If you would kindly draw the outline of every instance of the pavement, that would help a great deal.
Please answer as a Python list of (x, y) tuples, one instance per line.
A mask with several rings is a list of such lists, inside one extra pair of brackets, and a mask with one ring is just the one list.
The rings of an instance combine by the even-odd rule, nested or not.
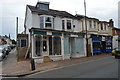
[(20, 61), (18, 63), (17, 58), (16, 49), (12, 50), (8, 56), (7, 56), (5, 60), (3, 60), (2, 69), (2, 76), (5, 77), (20, 77), (32, 74), (39, 72), (48, 70), (61, 67), (75, 64), (79, 63), (83, 63), (84, 62), (98, 59), (110, 56), (110, 54), (105, 54), (97, 55), (89, 57), (84, 57), (73, 59), (64, 60), (51, 62), (39, 63), (35, 63), (35, 67), (37, 68), (33, 71), (31, 69), (31, 65), (30, 60)]

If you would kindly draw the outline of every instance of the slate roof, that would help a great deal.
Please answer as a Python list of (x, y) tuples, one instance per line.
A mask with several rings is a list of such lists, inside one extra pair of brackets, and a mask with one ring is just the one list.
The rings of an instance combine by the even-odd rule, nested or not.
[(61, 17), (65, 18), (63, 17), (67, 18), (71, 18), (76, 19), (76, 17), (69, 13), (65, 11), (62, 11), (50, 9), (48, 11), (37, 9), (35, 6), (27, 5), (32, 12), (35, 12), (39, 14), (37, 15), (50, 15), (56, 17), (57, 16)]

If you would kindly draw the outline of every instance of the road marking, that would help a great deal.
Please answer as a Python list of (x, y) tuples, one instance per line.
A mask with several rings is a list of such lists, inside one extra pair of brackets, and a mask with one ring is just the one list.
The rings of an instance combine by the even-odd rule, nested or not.
[(62, 68), (69, 67), (77, 65), (83, 64), (91, 62), (98, 61), (108, 58), (110, 57), (105, 57), (103, 58), (102, 58), (94, 60), (87, 61), (79, 63), (68, 65), (64, 66), (51, 69), (46, 70), (36, 73), (29, 75), (26, 77), (32, 76), (43, 73), (50, 71), (57, 70)]

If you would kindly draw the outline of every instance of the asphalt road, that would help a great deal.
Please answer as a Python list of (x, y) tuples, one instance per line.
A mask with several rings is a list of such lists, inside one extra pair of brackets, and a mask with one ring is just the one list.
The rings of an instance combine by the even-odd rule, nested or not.
[(119, 67), (118, 64), (119, 63), (118, 59), (113, 58), (115, 57), (110, 56), (108, 57), (107, 57), (95, 60), (89, 61), (82, 63), (69, 66), (64, 67), (51, 70), (45, 71), (38, 73), (27, 76), (27, 78), (118, 78), (119, 69), (117, 68)]

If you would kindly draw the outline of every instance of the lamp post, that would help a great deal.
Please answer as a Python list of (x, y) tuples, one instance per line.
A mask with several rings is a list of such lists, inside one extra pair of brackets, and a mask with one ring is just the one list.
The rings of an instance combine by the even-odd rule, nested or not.
[(85, 26), (86, 38), (86, 53), (87, 55), (85, 56), (89, 57), (90, 56), (88, 52), (88, 33), (87, 28), (86, 15), (86, 0), (84, 0), (84, 7), (85, 17), (84, 15), (85, 22)]

